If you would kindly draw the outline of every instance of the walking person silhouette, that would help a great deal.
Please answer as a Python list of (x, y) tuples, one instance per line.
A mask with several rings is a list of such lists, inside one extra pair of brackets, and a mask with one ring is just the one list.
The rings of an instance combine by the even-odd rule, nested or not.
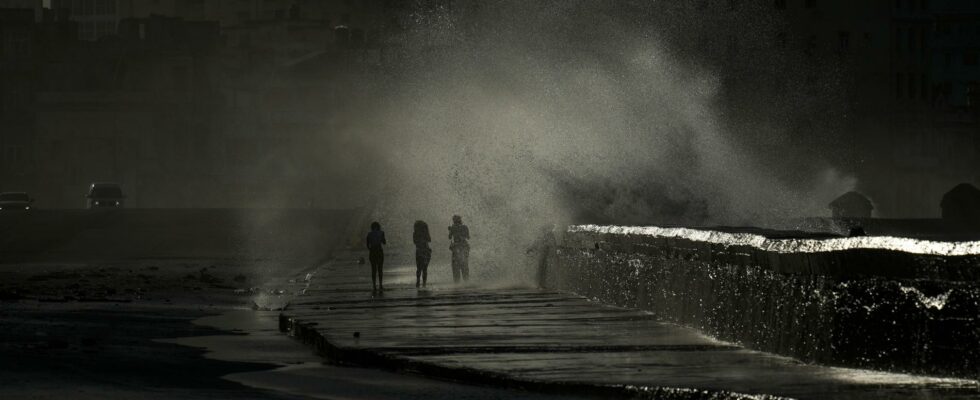
[(427, 269), (431, 259), (432, 251), (428, 244), (431, 242), (428, 226), (424, 221), (418, 220), (414, 223), (413, 241), (416, 247), (416, 264), (417, 268), (416, 275), (416, 287), (425, 287), (427, 279)]
[(375, 221), (371, 225), (371, 230), (368, 234), (366, 240), (367, 247), (369, 251), (369, 257), (371, 266), (372, 282), (373, 292), (384, 291), (382, 280), (383, 280), (383, 269), (384, 257), (383, 246), (387, 244), (384, 232), (382, 231), (379, 223)]
[(450, 247), (452, 254), (452, 269), (454, 282), (459, 283), (461, 279), (467, 282), (469, 273), (468, 268), (469, 245), (468, 241), (470, 237), (468, 227), (462, 223), (461, 216), (455, 215), (452, 217), (453, 225), (448, 227), (449, 231)]

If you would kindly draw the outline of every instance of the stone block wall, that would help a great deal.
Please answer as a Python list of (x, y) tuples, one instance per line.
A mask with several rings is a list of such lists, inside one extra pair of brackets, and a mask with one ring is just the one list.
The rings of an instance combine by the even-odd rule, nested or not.
[(772, 239), (761, 236), (704, 235), (704, 231), (685, 230), (661, 232), (597, 229), (593, 227), (572, 227), (566, 234), (542, 273), (542, 286), (575, 292), (600, 302), (647, 310), (666, 320), (699, 329), (710, 336), (752, 348), (822, 364), (955, 377), (980, 378), (980, 256), (972, 254), (974, 247), (920, 242), (885, 241), (873, 238), (825, 242), (832, 239)]

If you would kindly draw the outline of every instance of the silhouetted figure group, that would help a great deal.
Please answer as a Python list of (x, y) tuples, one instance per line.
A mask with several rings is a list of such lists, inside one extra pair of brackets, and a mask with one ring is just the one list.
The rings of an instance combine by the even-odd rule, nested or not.
[[(456, 214), (452, 218), (452, 225), (448, 227), (452, 260), (451, 264), (455, 283), (468, 280), (469, 272), (468, 268), (469, 248), (469, 231), (467, 226), (462, 223), (462, 218)], [(384, 291), (383, 280), (384, 247), (387, 243), (384, 232), (378, 222), (372, 222), (370, 231), (367, 236), (366, 240), (372, 272), (372, 286), (374, 292)], [(416, 250), (416, 288), (426, 287), (427, 281), (427, 271), (432, 255), (432, 250), (429, 245), (431, 241), (428, 225), (423, 221), (419, 220), (414, 223), (413, 240)]]

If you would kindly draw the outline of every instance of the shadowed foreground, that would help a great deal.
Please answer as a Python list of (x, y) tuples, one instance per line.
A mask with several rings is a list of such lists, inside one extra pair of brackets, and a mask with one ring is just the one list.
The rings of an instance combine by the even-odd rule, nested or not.
[(441, 377), (563, 393), (626, 394), (648, 395), (658, 398), (745, 398), (760, 394), (803, 399), (842, 398), (974, 398), (980, 395), (980, 386), (969, 380), (945, 379), (809, 365), (788, 358), (752, 351), (706, 337), (694, 330), (659, 321), (649, 313), (601, 305), (578, 296), (548, 290), (512, 289), (453, 288), (436, 280), (427, 292), (396, 283), (414, 281), (414, 267), (394, 263), (386, 277), (395, 282), (383, 296), (372, 298), (366, 269), (353, 263), (336, 260), (321, 267), (306, 296), (295, 299), (281, 316), (281, 326), (326, 355), (348, 362), (414, 371)]
[(130, 210), (90, 212), (70, 210), (0, 216), (0, 377), (0, 399), (312, 399), (549, 399), (547, 395), (426, 379), (422, 377), (330, 364), (277, 330), (278, 312), (252, 310), (255, 305), (274, 307), (305, 287), (305, 277), (340, 241), (351, 212), (284, 210)]

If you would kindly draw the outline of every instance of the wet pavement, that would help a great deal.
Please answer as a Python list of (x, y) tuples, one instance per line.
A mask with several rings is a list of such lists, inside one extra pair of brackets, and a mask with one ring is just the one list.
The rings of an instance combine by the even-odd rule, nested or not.
[(939, 378), (810, 365), (788, 358), (752, 351), (707, 337), (692, 329), (662, 322), (645, 312), (601, 305), (576, 295), (536, 289), (482, 289), (477, 283), (461, 288), (436, 279), (427, 291), (414, 288), (414, 266), (398, 265), (386, 268), (387, 290), (382, 296), (371, 294), (369, 269), (344, 257), (320, 267), (304, 296), (297, 297), (281, 315), (294, 334), (326, 355), (367, 366), (409, 370), (441, 377), (563, 393), (634, 394), (662, 398), (759, 398), (766, 395), (804, 399), (855, 399), (980, 398), (980, 383), (971, 380)]
[(291, 398), (273, 392), (257, 390), (220, 378), (225, 375), (275, 369), (275, 364), (266, 361), (236, 362), (201, 358), (202, 350), (153, 339), (184, 336), (211, 337), (223, 333), (213, 328), (191, 324), (190, 320), (220, 311), (219, 307), (183, 304), (175, 305), (161, 302), (107, 303), (47, 303), (23, 301), (0, 303), (0, 399), (206, 399), (225, 398), (267, 400)]
[[(381, 370), (333, 364), (278, 330), (279, 312), (252, 309), (279, 307), (307, 286), (306, 276), (316, 264), (314, 260), (289, 261), (184, 258), (174, 259), (117, 260), (112, 262), (67, 264), (54, 263), (8, 264), (0, 265), (0, 292), (19, 296), (0, 297), (0, 399), (145, 399), (241, 399), (264, 400), (295, 399), (553, 399), (557, 396), (512, 389), (458, 383)], [(105, 291), (110, 288), (118, 289), (110, 297)]]
[(342, 399), (352, 400), (361, 399), (381, 400), (390, 399), (508, 399), (549, 400), (568, 397), (543, 394), (511, 389), (467, 384), (426, 378), (422, 376), (337, 364), (318, 356), (297, 341), (291, 340), (278, 330), (278, 311), (230, 310), (220, 315), (200, 318), (194, 321), (194, 325), (230, 332), (225, 335), (198, 336), (159, 340), (163, 343), (172, 343), (207, 350), (204, 355), (207, 359), (245, 363), (274, 363), (278, 368), (231, 373), (222, 377), (226, 380), (291, 398)]

